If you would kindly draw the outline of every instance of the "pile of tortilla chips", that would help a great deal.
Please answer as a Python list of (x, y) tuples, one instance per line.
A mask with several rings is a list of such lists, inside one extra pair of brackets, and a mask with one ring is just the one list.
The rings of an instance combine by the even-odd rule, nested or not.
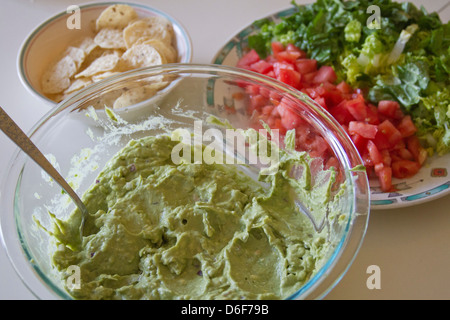
[[(172, 24), (168, 19), (158, 16), (153, 16), (145, 18), (139, 18), (136, 12), (131, 6), (120, 4), (108, 6), (95, 21), (95, 36), (87, 37), (68, 47), (56, 61), (44, 72), (41, 83), (42, 91), (47, 97), (56, 102), (60, 102), (69, 95), (97, 81), (121, 72), (138, 68), (177, 62), (178, 58), (177, 49), (173, 46), (175, 35)], [(163, 82), (159, 85), (152, 84), (149, 88), (138, 88), (133, 92), (127, 92), (125, 96), (119, 97), (112, 107), (121, 108), (136, 102), (137, 100), (150, 97), (167, 84)]]

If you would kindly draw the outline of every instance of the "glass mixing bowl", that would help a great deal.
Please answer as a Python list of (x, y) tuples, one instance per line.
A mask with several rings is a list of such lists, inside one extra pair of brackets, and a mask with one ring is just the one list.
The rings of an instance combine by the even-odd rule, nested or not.
[[(322, 137), (339, 173), (333, 188), (341, 188), (342, 194), (336, 217), (311, 217), (321, 219), (322, 227), (326, 228), (330, 245), (319, 268), (297, 292), (285, 299), (321, 299), (336, 285), (348, 269), (355, 257), (364, 238), (369, 216), (369, 188), (366, 173), (361, 168), (362, 160), (348, 136), (335, 120), (317, 104), (306, 96), (286, 85), (255, 73), (231, 67), (213, 65), (170, 64), (161, 66), (130, 71), (104, 80), (81, 91), (61, 103), (36, 124), (30, 133), (31, 138), (81, 196), (95, 180), (105, 163), (130, 140), (179, 128), (194, 130), (195, 123), (202, 124), (204, 130), (223, 122), (235, 128), (261, 128), (261, 119), (271, 121), (255, 111), (259, 108), (254, 101), (262, 101), (273, 110), (283, 101), (285, 108), (302, 119), (303, 128), (308, 127), (302, 134)], [(55, 183), (31, 160), (19, 149), (11, 160), (7, 176), (2, 185), (1, 203), (3, 209), (1, 215), (1, 228), (3, 243), (12, 264), (26, 286), (40, 299), (72, 299), (52, 266), (50, 254), (54, 245), (52, 239), (41, 227), (49, 227), (50, 221), (47, 209), (64, 221), (74, 209), (74, 205)], [(260, 167), (250, 165), (250, 174), (258, 174)], [(231, 155), (236, 156), (235, 150), (231, 150)], [(122, 103), (114, 104), (119, 98)], [(279, 147), (285, 148), (282, 142)]]

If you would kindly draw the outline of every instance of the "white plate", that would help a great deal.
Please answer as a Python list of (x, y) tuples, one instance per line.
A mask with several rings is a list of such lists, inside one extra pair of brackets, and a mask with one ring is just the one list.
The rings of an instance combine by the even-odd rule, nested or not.
[[(450, 154), (440, 157), (433, 157), (427, 160), (426, 164), (422, 167), (418, 174), (411, 178), (402, 180), (393, 178), (393, 186), (399, 191), (386, 193), (380, 191), (378, 180), (370, 180), (371, 192), (371, 209), (389, 209), (409, 206), (437, 199), (450, 193), (450, 179), (449, 175), (450, 167)], [(236, 66), (236, 63), (246, 50), (248, 36), (257, 32), (258, 30), (252, 23), (233, 36), (218, 52), (213, 59), (211, 63), (232, 66)], [(283, 17), (291, 15), (297, 10), (293, 7), (275, 13), (264, 18), (270, 20), (277, 22)]]

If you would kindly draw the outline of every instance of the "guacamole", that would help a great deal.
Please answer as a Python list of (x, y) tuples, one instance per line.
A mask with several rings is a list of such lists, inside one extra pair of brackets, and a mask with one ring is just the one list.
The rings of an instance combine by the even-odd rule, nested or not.
[(324, 171), (323, 175), (312, 174), (311, 158), (305, 153), (282, 151), (278, 172), (255, 179), (239, 170), (239, 166), (223, 164), (172, 163), (171, 152), (178, 142), (172, 140), (170, 135), (158, 135), (131, 141), (109, 161), (94, 183), (82, 197), (91, 215), (85, 223), (81, 244), (78, 229), (81, 216), (76, 209), (67, 221), (56, 220), (53, 234), (58, 245), (51, 260), (65, 282), (70, 275), (69, 266), (78, 266), (81, 285), (77, 288), (66, 288), (75, 299), (285, 299), (297, 291), (321, 266), (330, 246), (327, 228), (318, 229), (302, 211), (307, 211), (317, 218), (341, 220), (332, 205), (340, 195), (332, 190), (336, 179), (334, 170)]

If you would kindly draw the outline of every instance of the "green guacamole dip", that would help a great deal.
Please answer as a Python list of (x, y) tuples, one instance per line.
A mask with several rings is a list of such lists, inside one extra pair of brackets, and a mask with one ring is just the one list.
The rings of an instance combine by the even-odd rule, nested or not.
[[(282, 152), (279, 170), (274, 174), (259, 177), (260, 181), (256, 181), (240, 171), (236, 165), (182, 163), (176, 166), (171, 159), (171, 151), (178, 141), (172, 141), (169, 135), (161, 135), (132, 140), (115, 156), (109, 161), (95, 182), (82, 198), (91, 214), (85, 225), (81, 244), (78, 232), (81, 216), (76, 209), (67, 221), (55, 219), (55, 227), (51, 234), (56, 238), (57, 248), (52, 254), (52, 261), (65, 282), (70, 275), (69, 266), (79, 266), (81, 283), (80, 288), (66, 288), (75, 299), (285, 299), (298, 290), (322, 265), (322, 260), (329, 247), (327, 228), (317, 231), (295, 202), (296, 198), (317, 217), (338, 218), (340, 214), (331, 212), (332, 204), (339, 195), (330, 196), (336, 173), (332, 170), (322, 175), (323, 181), (313, 186), (310, 168), (310, 160), (306, 153)], [(300, 167), (303, 174), (291, 178), (293, 170)]]

